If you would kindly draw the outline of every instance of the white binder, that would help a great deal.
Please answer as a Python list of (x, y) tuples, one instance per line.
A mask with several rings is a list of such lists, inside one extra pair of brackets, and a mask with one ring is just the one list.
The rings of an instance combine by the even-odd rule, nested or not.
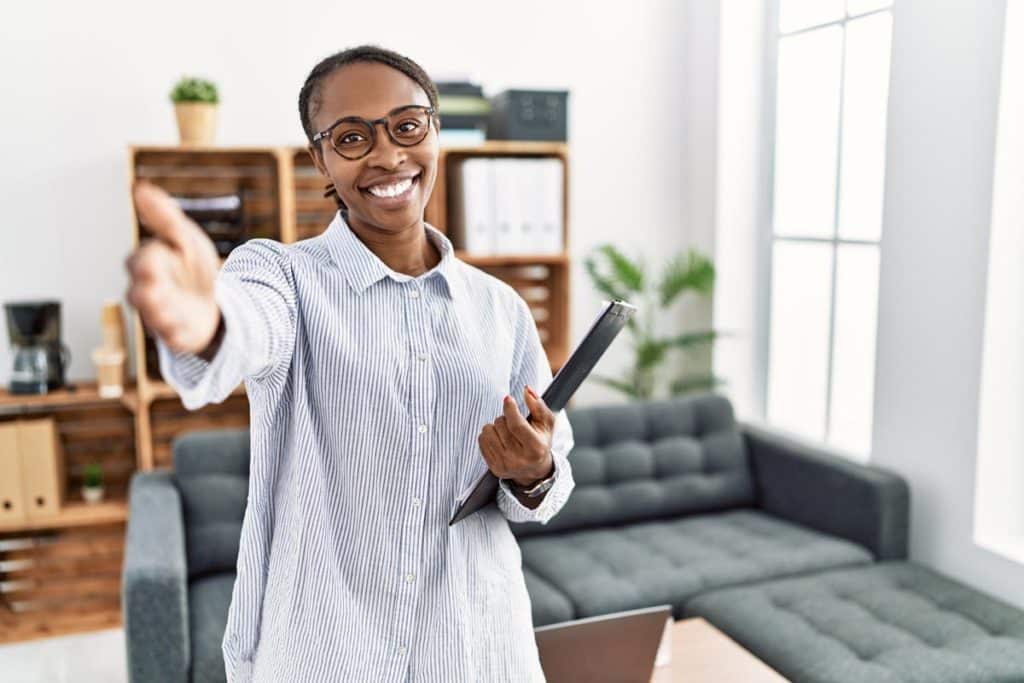
[(470, 254), (482, 256), (494, 254), (495, 230), (494, 177), (493, 159), (483, 157), (466, 159), (459, 163), (456, 175), (456, 182), (453, 193), (453, 200), (456, 205), (452, 214), (453, 218), (452, 232), (457, 248), (463, 249)]
[(563, 237), (564, 197), (563, 189), (564, 171), (562, 159), (557, 158), (538, 159), (537, 192), (539, 208), (538, 225), (538, 253), (549, 254), (557, 254), (564, 251)]
[(520, 196), (519, 175), (522, 160), (514, 158), (494, 158), (495, 216), (496, 235), (495, 240), (495, 253), (504, 255), (521, 253), (521, 222), (524, 218)]

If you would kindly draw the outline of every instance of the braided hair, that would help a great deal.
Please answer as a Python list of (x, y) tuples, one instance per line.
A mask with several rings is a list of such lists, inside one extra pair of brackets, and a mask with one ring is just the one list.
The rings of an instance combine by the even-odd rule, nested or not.
[[(312, 120), (322, 103), (321, 96), (321, 85), (323, 80), (336, 70), (346, 65), (358, 62), (376, 62), (395, 68), (410, 77), (425, 91), (432, 107), (438, 108), (438, 89), (423, 68), (409, 58), (387, 49), (374, 45), (361, 45), (340, 51), (322, 60), (312, 69), (300, 91), (298, 104), (302, 126), (310, 144), (317, 131), (312, 129)], [(327, 184), (324, 197), (333, 197), (340, 210), (348, 211), (333, 184)]]

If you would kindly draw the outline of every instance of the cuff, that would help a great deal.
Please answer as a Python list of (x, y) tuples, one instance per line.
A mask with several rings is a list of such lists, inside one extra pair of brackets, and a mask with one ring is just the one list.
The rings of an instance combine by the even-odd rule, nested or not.
[(215, 355), (209, 362), (190, 352), (174, 353), (157, 335), (156, 342), (161, 376), (178, 394), (187, 410), (194, 410), (206, 404), (223, 402), (252, 370), (247, 365), (254, 356), (246, 347), (242, 330), (254, 327), (245, 325), (244, 315), (246, 302), (245, 295), (236, 289), (237, 283), (226, 277), (219, 277), (215, 284), (214, 296), (224, 320), (225, 330), (221, 345)]
[(554, 460), (554, 473), (555, 479), (552, 485), (544, 495), (539, 505), (535, 508), (530, 508), (523, 504), (504, 480), (499, 480), (499, 490), (497, 496), (497, 504), (504, 516), (514, 522), (538, 522), (545, 525), (564, 504), (574, 485), (571, 469), (567, 457), (567, 453), (552, 448)]

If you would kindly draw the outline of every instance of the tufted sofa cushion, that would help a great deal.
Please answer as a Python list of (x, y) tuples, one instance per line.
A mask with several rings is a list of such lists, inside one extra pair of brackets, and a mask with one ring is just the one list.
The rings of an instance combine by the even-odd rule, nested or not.
[(186, 553), (189, 579), (217, 572), (235, 572), (242, 526), (248, 494), (249, 453), (250, 443), (248, 429), (222, 429), (188, 433), (175, 440), (173, 453), (175, 481), (181, 497), (186, 540)]
[(568, 597), (577, 618), (667, 603), (673, 604), (675, 616), (681, 616), (685, 603), (696, 594), (712, 589), (806, 572), (872, 562), (872, 556), (860, 546), (779, 520), (755, 510), (740, 510), (667, 520), (651, 521), (615, 527), (543, 535), (519, 540), (524, 567)]
[(915, 564), (891, 562), (714, 592), (696, 598), (687, 605), (687, 615), (706, 618), (793, 681), (808, 683), (916, 683), (1024, 681), (1024, 612)]
[(754, 488), (746, 450), (729, 401), (716, 393), (620, 405), (587, 407), (566, 411), (574, 432), (575, 445), (571, 457), (575, 487), (569, 501), (548, 524), (512, 523), (511, 527), (518, 537), (576, 529), (590, 528), (746, 506), (754, 502)]

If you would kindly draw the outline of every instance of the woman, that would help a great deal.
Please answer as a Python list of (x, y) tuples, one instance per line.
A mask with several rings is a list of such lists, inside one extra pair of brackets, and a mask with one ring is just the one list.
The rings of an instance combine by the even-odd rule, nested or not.
[[(562, 507), (574, 485), (567, 457), (574, 440), (564, 411), (554, 415), (531, 388), (543, 389), (552, 377), (529, 306), (509, 285), (456, 259), (448, 237), (422, 219), (438, 171), (437, 89), (419, 65), (400, 55), (369, 45), (332, 55), (314, 68), (299, 94), (300, 114), (312, 157), (331, 187), (340, 208), (323, 235), (291, 244), (256, 238), (234, 249), (220, 270), (214, 246), (166, 194), (151, 185), (137, 184), (133, 194), (141, 221), (156, 235), (126, 260), (132, 281), (126, 297), (158, 339), (161, 372), (189, 409), (224, 400), (244, 379), (251, 408), (251, 468), (236, 578), (222, 647), (229, 681), (542, 681), (519, 550), (507, 520), (545, 523)], [(496, 503), (449, 527), (459, 501), (487, 467), (502, 480)]]

